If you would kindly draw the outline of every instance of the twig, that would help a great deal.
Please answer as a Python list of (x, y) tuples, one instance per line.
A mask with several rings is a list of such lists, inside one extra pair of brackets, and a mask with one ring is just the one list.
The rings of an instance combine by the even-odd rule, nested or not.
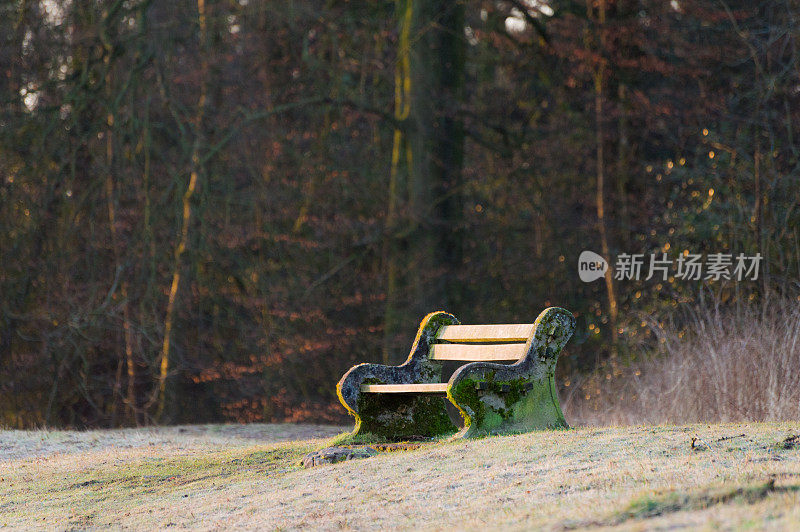
[(740, 435), (728, 436), (722, 437), (716, 440), (715, 441), (715, 442), (719, 442), (733, 439), (737, 438), (746, 437), (746, 434), (738, 434)]

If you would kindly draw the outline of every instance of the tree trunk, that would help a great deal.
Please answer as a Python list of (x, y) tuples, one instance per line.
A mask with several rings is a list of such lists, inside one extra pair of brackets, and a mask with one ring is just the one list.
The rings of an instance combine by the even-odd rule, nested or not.
[(169, 371), (171, 339), (179, 289), (181, 280), (182, 264), (182, 257), (188, 245), (191, 216), (191, 200), (197, 188), (197, 184), (202, 170), (201, 165), (202, 131), (207, 102), (209, 68), (207, 52), (207, 28), (205, 6), (205, 0), (197, 0), (198, 18), (200, 33), (200, 52), (201, 59), (200, 90), (195, 119), (195, 137), (192, 149), (190, 178), (182, 200), (182, 223), (178, 243), (174, 252), (175, 261), (165, 318), (165, 325), (159, 365), (158, 396), (157, 408), (155, 416), (156, 421), (163, 421), (166, 404), (167, 382)]
[[(399, 219), (401, 179), (400, 172), (401, 158), (404, 151), (407, 155), (407, 159), (410, 167), (410, 152), (402, 130), (399, 126), (394, 129), (391, 163), (386, 225), (386, 236), (384, 240), (383, 257), (386, 275), (386, 301), (384, 319), (383, 364), (389, 364), (393, 361), (394, 341), (402, 327), (402, 320), (398, 314), (399, 298), (398, 290), (399, 284), (401, 252), (398, 234), (400, 228)], [(402, 5), (398, 1), (399, 23), (398, 59), (395, 69), (395, 88), (394, 117), (400, 123), (408, 119), (410, 108), (410, 65), (409, 36), (413, 11), (411, 0)]]
[[(604, 101), (603, 89), (605, 74), (605, 66), (602, 58), (594, 75), (595, 109), (596, 177), (596, 211), (603, 258), (610, 264), (611, 262), (605, 214), (605, 178), (603, 105)], [(604, 277), (608, 300), (609, 322), (611, 330), (612, 346), (612, 358), (616, 357), (616, 349), (618, 337), (617, 323), (618, 319), (618, 307), (616, 299), (612, 268), (608, 268)], [(605, 41), (603, 29), (606, 19), (605, 0), (599, 0), (597, 21), (598, 25), (598, 37), (599, 49), (601, 53), (605, 48)], [(588, 2), (587, 6), (591, 18), (592, 4)]]
[[(401, 34), (396, 87), (395, 116), (404, 126), (395, 133), (391, 173), (386, 261), (387, 283), (384, 360), (390, 360), (391, 343), (397, 330), (410, 330), (428, 312), (444, 309), (458, 313), (460, 287), (455, 275), (462, 263), (463, 204), (461, 199), (464, 132), (458, 108), (463, 97), (465, 48), (463, 3), (446, 0), (397, 0)], [(402, 225), (398, 219), (401, 177), (398, 170), (404, 151), (407, 165), (408, 220)], [(399, 295), (401, 287), (405, 288), (406, 300), (401, 302)]]
[(415, 300), (412, 307), (420, 317), (433, 310), (442, 309), (457, 312), (459, 288), (453, 274), (461, 267), (463, 222), (462, 175), (464, 132), (459, 110), (464, 88), (465, 41), (464, 36), (464, 4), (449, 0), (430, 0), (416, 3), (412, 18), (410, 75), (411, 79), (410, 132), (411, 163), (409, 181), (410, 214), (416, 231), (410, 242), (412, 265), (412, 283)]

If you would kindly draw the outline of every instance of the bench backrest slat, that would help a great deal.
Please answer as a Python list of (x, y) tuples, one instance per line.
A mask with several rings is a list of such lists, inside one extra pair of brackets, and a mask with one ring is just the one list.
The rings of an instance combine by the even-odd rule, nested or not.
[(448, 325), (441, 328), (437, 337), (438, 341), (445, 340), (451, 342), (496, 342), (500, 341), (509, 342), (526, 342), (531, 336), (533, 329), (533, 324), (495, 324), (491, 325)]
[(522, 357), (525, 353), (525, 343), (515, 343), (513, 344), (497, 344), (493, 345), (477, 344), (434, 344), (431, 348), (431, 359), (438, 360), (477, 361), (515, 361)]

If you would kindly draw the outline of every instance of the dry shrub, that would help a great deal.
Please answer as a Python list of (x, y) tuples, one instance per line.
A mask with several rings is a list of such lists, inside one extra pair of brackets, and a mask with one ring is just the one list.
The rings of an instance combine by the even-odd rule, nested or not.
[(692, 312), (682, 332), (659, 329), (659, 347), (646, 361), (623, 367), (610, 363), (589, 377), (573, 379), (573, 385), (564, 389), (564, 408), (569, 422), (574, 425), (606, 425), (785, 420), (800, 420), (800, 305), (789, 299), (772, 299), (768, 304), (723, 310), (718, 307), (706, 307)]

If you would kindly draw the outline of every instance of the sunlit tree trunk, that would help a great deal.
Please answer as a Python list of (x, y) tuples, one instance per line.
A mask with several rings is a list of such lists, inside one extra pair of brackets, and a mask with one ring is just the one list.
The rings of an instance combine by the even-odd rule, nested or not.
[(181, 279), (182, 257), (188, 245), (192, 198), (196, 191), (199, 177), (203, 170), (201, 161), (202, 135), (203, 121), (205, 117), (209, 80), (209, 67), (207, 51), (207, 25), (205, 0), (197, 0), (200, 49), (200, 91), (194, 123), (195, 133), (191, 154), (191, 168), (189, 181), (182, 198), (182, 220), (178, 243), (174, 251), (174, 267), (168, 296), (163, 339), (160, 356), (158, 387), (158, 398), (155, 419), (161, 421), (164, 415), (167, 391), (167, 381), (169, 376), (171, 340)]
[[(606, 217), (605, 194), (604, 126), (603, 108), (604, 100), (605, 65), (601, 57), (594, 74), (595, 126), (596, 170), (596, 209), (601, 248), (601, 252), (605, 260), (611, 264), (610, 252)], [(608, 302), (609, 321), (613, 346), (612, 358), (616, 353), (616, 348), (618, 337), (617, 325), (618, 321), (618, 307), (616, 298), (612, 268), (608, 268), (604, 277)], [(604, 26), (606, 21), (606, 9), (605, 0), (597, 0), (598, 47), (601, 54), (605, 48)], [(592, 18), (592, 2), (587, 2), (587, 8), (590, 19)]]

